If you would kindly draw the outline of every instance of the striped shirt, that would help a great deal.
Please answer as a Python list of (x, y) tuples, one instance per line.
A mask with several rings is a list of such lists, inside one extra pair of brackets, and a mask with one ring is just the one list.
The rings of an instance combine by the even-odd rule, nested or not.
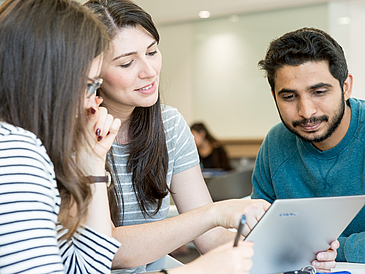
[(62, 226), (56, 227), (57, 217), (59, 210), (60, 198), (56, 183), (53, 165), (48, 156), (40, 140), (32, 133), (20, 128), (1, 122), (0, 127), (0, 273), (106, 273), (110, 272), (111, 262), (120, 244), (116, 240), (100, 234), (89, 228), (79, 229), (80, 234), (75, 235), (73, 239), (69, 242), (64, 241), (58, 242), (62, 234), (57, 232)]
[[(167, 177), (167, 183), (169, 187), (171, 184), (172, 175), (189, 169), (199, 164), (199, 158), (193, 136), (187, 123), (177, 109), (169, 106), (162, 106), (162, 117), (165, 130), (169, 161)], [(127, 173), (126, 166), (129, 154), (128, 149), (128, 145), (122, 145), (114, 142), (112, 148), (117, 172), (123, 193), (117, 194), (124, 197), (124, 216), (123, 225), (130, 225), (139, 224), (161, 220), (166, 218), (170, 204), (170, 195), (167, 195), (163, 200), (161, 208), (156, 215), (152, 215), (154, 210), (152, 207), (149, 211), (153, 217), (146, 216), (145, 218), (140, 210), (132, 184), (131, 177), (132, 173)], [(144, 266), (134, 269), (123, 270), (117, 273), (140, 273), (144, 271), (145, 267)]]

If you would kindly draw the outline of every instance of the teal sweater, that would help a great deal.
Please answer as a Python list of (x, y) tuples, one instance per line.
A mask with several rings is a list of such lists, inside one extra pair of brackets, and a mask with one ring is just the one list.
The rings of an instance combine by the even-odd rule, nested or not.
[[(276, 199), (352, 195), (365, 194), (365, 118), (365, 101), (350, 98), (351, 112), (351, 121), (349, 129), (342, 141), (335, 147), (326, 151), (320, 151), (311, 144), (303, 141), (291, 132), (281, 123), (273, 127), (266, 137), (259, 151), (252, 178), (253, 186), (252, 198), (264, 199), (271, 203)], [(350, 262), (365, 263), (365, 208), (363, 208), (345, 230), (339, 238), (340, 246), (336, 260)]]

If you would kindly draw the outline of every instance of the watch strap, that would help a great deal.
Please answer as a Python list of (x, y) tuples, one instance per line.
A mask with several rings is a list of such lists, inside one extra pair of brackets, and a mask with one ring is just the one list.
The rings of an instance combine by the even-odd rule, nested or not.
[(89, 176), (91, 179), (91, 183), (107, 183), (107, 187), (110, 187), (111, 183), (111, 176), (109, 172), (107, 171), (104, 173), (107, 175), (103, 176)]

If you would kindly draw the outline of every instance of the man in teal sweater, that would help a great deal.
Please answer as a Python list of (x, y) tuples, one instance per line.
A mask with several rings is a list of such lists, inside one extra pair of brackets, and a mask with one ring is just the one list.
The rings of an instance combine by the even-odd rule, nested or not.
[[(364, 172), (365, 158), (365, 102), (351, 98), (353, 78), (348, 72), (344, 53), (340, 45), (326, 33), (320, 30), (311, 28), (305, 28), (285, 34), (271, 43), (266, 56), (259, 64), (266, 72), (273, 96), (282, 122), (271, 129), (264, 141), (258, 154), (253, 175), (253, 189), (252, 198), (264, 199), (270, 202), (280, 198), (294, 198), (351, 195), (365, 194)], [(337, 250), (337, 261), (360, 262), (365, 264), (365, 210), (363, 208), (338, 239), (340, 246)], [(313, 265), (326, 269), (332, 265), (338, 242), (333, 242), (330, 250), (319, 255)]]

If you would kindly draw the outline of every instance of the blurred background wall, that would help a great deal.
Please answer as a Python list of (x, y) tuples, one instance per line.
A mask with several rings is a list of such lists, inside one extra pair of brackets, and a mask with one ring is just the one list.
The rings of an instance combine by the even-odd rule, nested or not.
[[(205, 122), (216, 137), (223, 139), (262, 139), (271, 127), (280, 121), (271, 95), (269, 86), (263, 72), (257, 66), (258, 61), (264, 57), (270, 41), (289, 31), (306, 26), (320, 28), (330, 33), (344, 48), (348, 61), (350, 71), (354, 76), (354, 97), (365, 98), (365, 30), (365, 0), (349, 0), (337, 1), (315, 0), (195, 0), (136, 0), (136, 2), (153, 16), (161, 36), (160, 49), (163, 56), (163, 65), (161, 75), (161, 90), (164, 103), (178, 108), (189, 124), (199, 120)], [(211, 11), (211, 18), (199, 19), (198, 12), (203, 9)]]

